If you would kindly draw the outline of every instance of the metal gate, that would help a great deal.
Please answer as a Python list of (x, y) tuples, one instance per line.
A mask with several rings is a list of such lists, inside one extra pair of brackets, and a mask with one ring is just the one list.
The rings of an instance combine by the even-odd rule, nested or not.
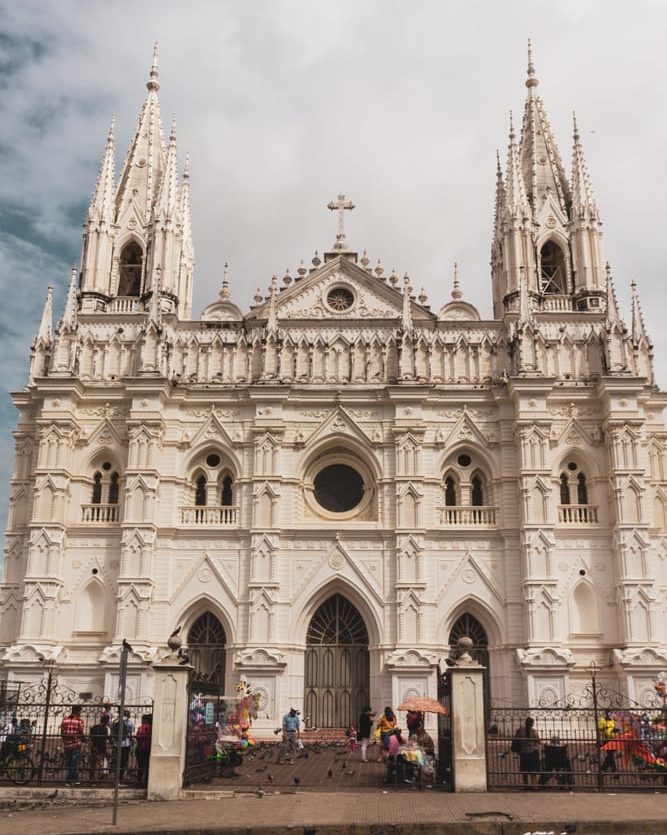
[(223, 706), (223, 696), (219, 683), (213, 682), (191, 680), (188, 686), (188, 708), (186, 738), (186, 750), (184, 776), (184, 785), (201, 782), (208, 782), (214, 776), (216, 763), (217, 720)]
[(357, 724), (358, 718), (364, 707), (369, 704), (369, 658), (367, 630), (358, 610), (341, 595), (335, 594), (323, 603), (312, 618), (307, 637), (307, 646), (305, 658), (305, 679), (304, 708), (308, 726), (320, 728), (342, 728)]
[(436, 777), (438, 785), (442, 785), (446, 790), (454, 791), (454, 766), (452, 754), (451, 709), (451, 680), (447, 668), (444, 672), (438, 666), (438, 686), (437, 690), (438, 700), (447, 710), (447, 715), (438, 715), (438, 756)]
[[(564, 702), (527, 708), (491, 708), (488, 727), (487, 756), (488, 786), (491, 791), (531, 787), (556, 790), (621, 791), (667, 791), (667, 708), (656, 700), (650, 705), (629, 704), (627, 697), (597, 683), (593, 672), (591, 683), (569, 695)], [(526, 717), (532, 717), (537, 738), (524, 744), (528, 735), (525, 730)]]

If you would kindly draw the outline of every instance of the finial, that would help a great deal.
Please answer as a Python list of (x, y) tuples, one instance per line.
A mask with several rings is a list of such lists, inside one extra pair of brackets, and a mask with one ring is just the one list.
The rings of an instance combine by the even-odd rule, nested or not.
[(307, 269), (305, 266), (304, 259), (302, 258), (297, 269), (297, 273), (299, 277), (300, 278), (301, 278), (307, 273)]
[(230, 298), (229, 281), (229, 267), (228, 262), (224, 262), (224, 266), (222, 282), (222, 287), (219, 296), (222, 300), (226, 300)]
[(420, 289), (420, 293), (418, 297), (419, 302), (424, 307), (428, 299), (428, 297), (425, 291), (425, 288), (422, 286)]
[(147, 88), (150, 92), (153, 90), (157, 92), (159, 90), (157, 57), (158, 53), (158, 44), (156, 40), (154, 44), (152, 62), (149, 80), (147, 83)]
[(454, 262), (453, 287), (451, 294), (453, 300), (457, 300), (461, 298), (463, 294), (460, 289), (460, 286), (458, 270), (458, 263)]
[(187, 152), (185, 157), (185, 161), (184, 166), (182, 178), (187, 181), (190, 177), (190, 154), (191, 153)]
[(360, 262), (361, 266), (366, 270), (368, 269), (370, 263), (370, 259), (368, 258), (367, 251), (364, 249)]
[(513, 113), (510, 109), (509, 116), (510, 121), (509, 130), (509, 136), (510, 142), (514, 142), (516, 136), (514, 126), (513, 117)]
[(579, 135), (577, 122), (576, 115), (576, 111), (573, 111), (573, 137), (576, 142), (580, 139), (580, 135)]
[(502, 179), (502, 171), (500, 158), (500, 154), (498, 149), (496, 149), (497, 169), (496, 174), (497, 172), (497, 179)]
[(326, 205), (329, 210), (338, 212), (338, 230), (336, 236), (336, 241), (333, 248), (336, 252), (347, 252), (347, 245), (344, 228), (344, 214), (345, 210), (351, 210), (355, 208), (355, 204), (343, 194), (339, 194), (335, 201), (331, 201)]
[(375, 274), (378, 278), (383, 276), (384, 270), (383, 266), (382, 266), (380, 258), (378, 258), (377, 263), (374, 269)]
[(111, 144), (114, 140), (115, 118), (115, 114), (112, 114), (111, 121), (107, 137), (107, 144)]
[(317, 249), (311, 262), (315, 268), (320, 267), (318, 266), (322, 263), (320, 258), (319, 257)]
[(292, 283), (293, 279), (290, 273), (290, 272), (289, 268), (287, 268), (282, 280), (284, 285), (288, 286)]
[(531, 40), (528, 38), (528, 66), (527, 73), (528, 77), (525, 83), (528, 88), (536, 87), (539, 83), (538, 79), (535, 76), (535, 70), (533, 62), (533, 56)]
[(257, 305), (261, 304), (264, 300), (264, 298), (259, 287), (258, 286), (255, 294), (253, 298), (255, 305)]
[(395, 287), (398, 282), (398, 277), (394, 268), (392, 271), (389, 277), (389, 282)]
[(173, 114), (169, 138), (169, 142), (176, 142), (176, 118)]

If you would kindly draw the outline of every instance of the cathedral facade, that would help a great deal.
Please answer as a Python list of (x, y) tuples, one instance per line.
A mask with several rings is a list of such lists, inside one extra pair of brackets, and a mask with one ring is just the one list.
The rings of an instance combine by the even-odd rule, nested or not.
[(585, 680), (594, 661), (607, 683), (640, 702), (653, 692), (654, 675), (667, 665), (667, 509), (665, 397), (653, 383), (652, 351), (634, 286), (630, 328), (624, 324), (602, 251), (601, 223), (575, 123), (571, 176), (566, 176), (529, 61), (525, 108), (518, 136), (511, 125), (506, 163), (498, 166), (491, 262), (493, 318), (485, 322), (454, 281), (451, 298), (437, 311), (402, 278), (349, 248), (343, 223), (351, 203), (342, 195), (328, 206), (339, 214), (338, 233), (331, 250), (277, 279), (246, 313), (232, 302), (226, 271), (219, 295), (197, 319), (192, 316), (193, 263), (189, 171), (178, 167), (175, 129), (164, 142), (158, 99), (158, 69), (154, 59), (145, 102), (119, 179), (111, 129), (84, 228), (81, 268), (73, 272), (62, 316), (54, 329), (50, 289), (32, 352), (27, 386), (12, 395), (19, 412), (0, 604), (0, 678), (31, 683), (41, 677), (45, 659), (70, 688), (99, 697), (114, 692), (121, 639), (130, 641), (129, 698), (152, 696), (152, 662), (178, 628), (194, 668), (229, 690), (243, 677), (261, 694), (259, 725), (271, 729), (290, 705), (298, 706), (319, 727), (347, 725), (366, 700), (377, 710), (415, 693), (436, 695), (438, 669), (458, 636), (468, 634), (486, 667), (490, 702), (506, 706), (560, 701)]

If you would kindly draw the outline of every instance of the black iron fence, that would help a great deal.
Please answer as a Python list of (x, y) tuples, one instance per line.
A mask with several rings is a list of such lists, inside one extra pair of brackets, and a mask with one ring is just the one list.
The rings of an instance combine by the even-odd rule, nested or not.
[[(112, 785), (117, 752), (114, 725), (117, 733), (118, 707), (81, 699), (80, 695), (52, 681), (50, 677), (38, 685), (22, 687), (18, 693), (0, 702), (0, 782), (12, 782), (18, 785), (60, 783)], [(125, 705), (129, 715), (124, 725), (123, 742), (120, 750), (121, 782), (139, 784), (147, 779), (146, 755), (137, 754), (136, 732), (144, 714), (152, 714), (152, 702), (138, 705)], [(64, 721), (71, 716), (74, 705), (79, 706), (83, 730), (79, 745), (73, 744)]]
[[(488, 786), (490, 790), (524, 789), (595, 790), (640, 790), (667, 791), (667, 730), (665, 726), (665, 711), (661, 708), (630, 707), (625, 704), (607, 708), (596, 706), (578, 707), (569, 704), (563, 707), (490, 708), (487, 742)], [(532, 730), (526, 731), (526, 720), (529, 716), (534, 722)]]

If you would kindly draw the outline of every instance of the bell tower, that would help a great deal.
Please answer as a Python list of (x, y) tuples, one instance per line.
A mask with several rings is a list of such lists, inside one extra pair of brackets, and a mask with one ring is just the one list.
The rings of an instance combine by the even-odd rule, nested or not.
[(156, 45), (147, 86), (148, 92), (118, 182), (115, 182), (113, 121), (108, 137), (97, 181), (84, 228), (80, 292), (82, 312), (146, 313), (151, 293), (160, 285), (160, 305), (165, 313), (175, 313), (181, 318), (189, 318), (191, 309), (192, 277), (194, 258), (191, 235), (189, 188), (189, 172), (187, 167), (179, 184), (175, 128), (172, 124), (168, 147), (165, 148), (158, 96), (159, 86)]
[(571, 180), (567, 178), (542, 100), (537, 93), (538, 82), (533, 62), (532, 48), (529, 41), (526, 87), (527, 93), (518, 145), (511, 120), (505, 178), (498, 162), (494, 231), (491, 262), (495, 318), (502, 318), (507, 312), (517, 312), (519, 304), (519, 272), (524, 267), (531, 308), (538, 312), (567, 311), (602, 311), (606, 284), (601, 238), (601, 222), (591, 187), (579, 131), (575, 120)]

